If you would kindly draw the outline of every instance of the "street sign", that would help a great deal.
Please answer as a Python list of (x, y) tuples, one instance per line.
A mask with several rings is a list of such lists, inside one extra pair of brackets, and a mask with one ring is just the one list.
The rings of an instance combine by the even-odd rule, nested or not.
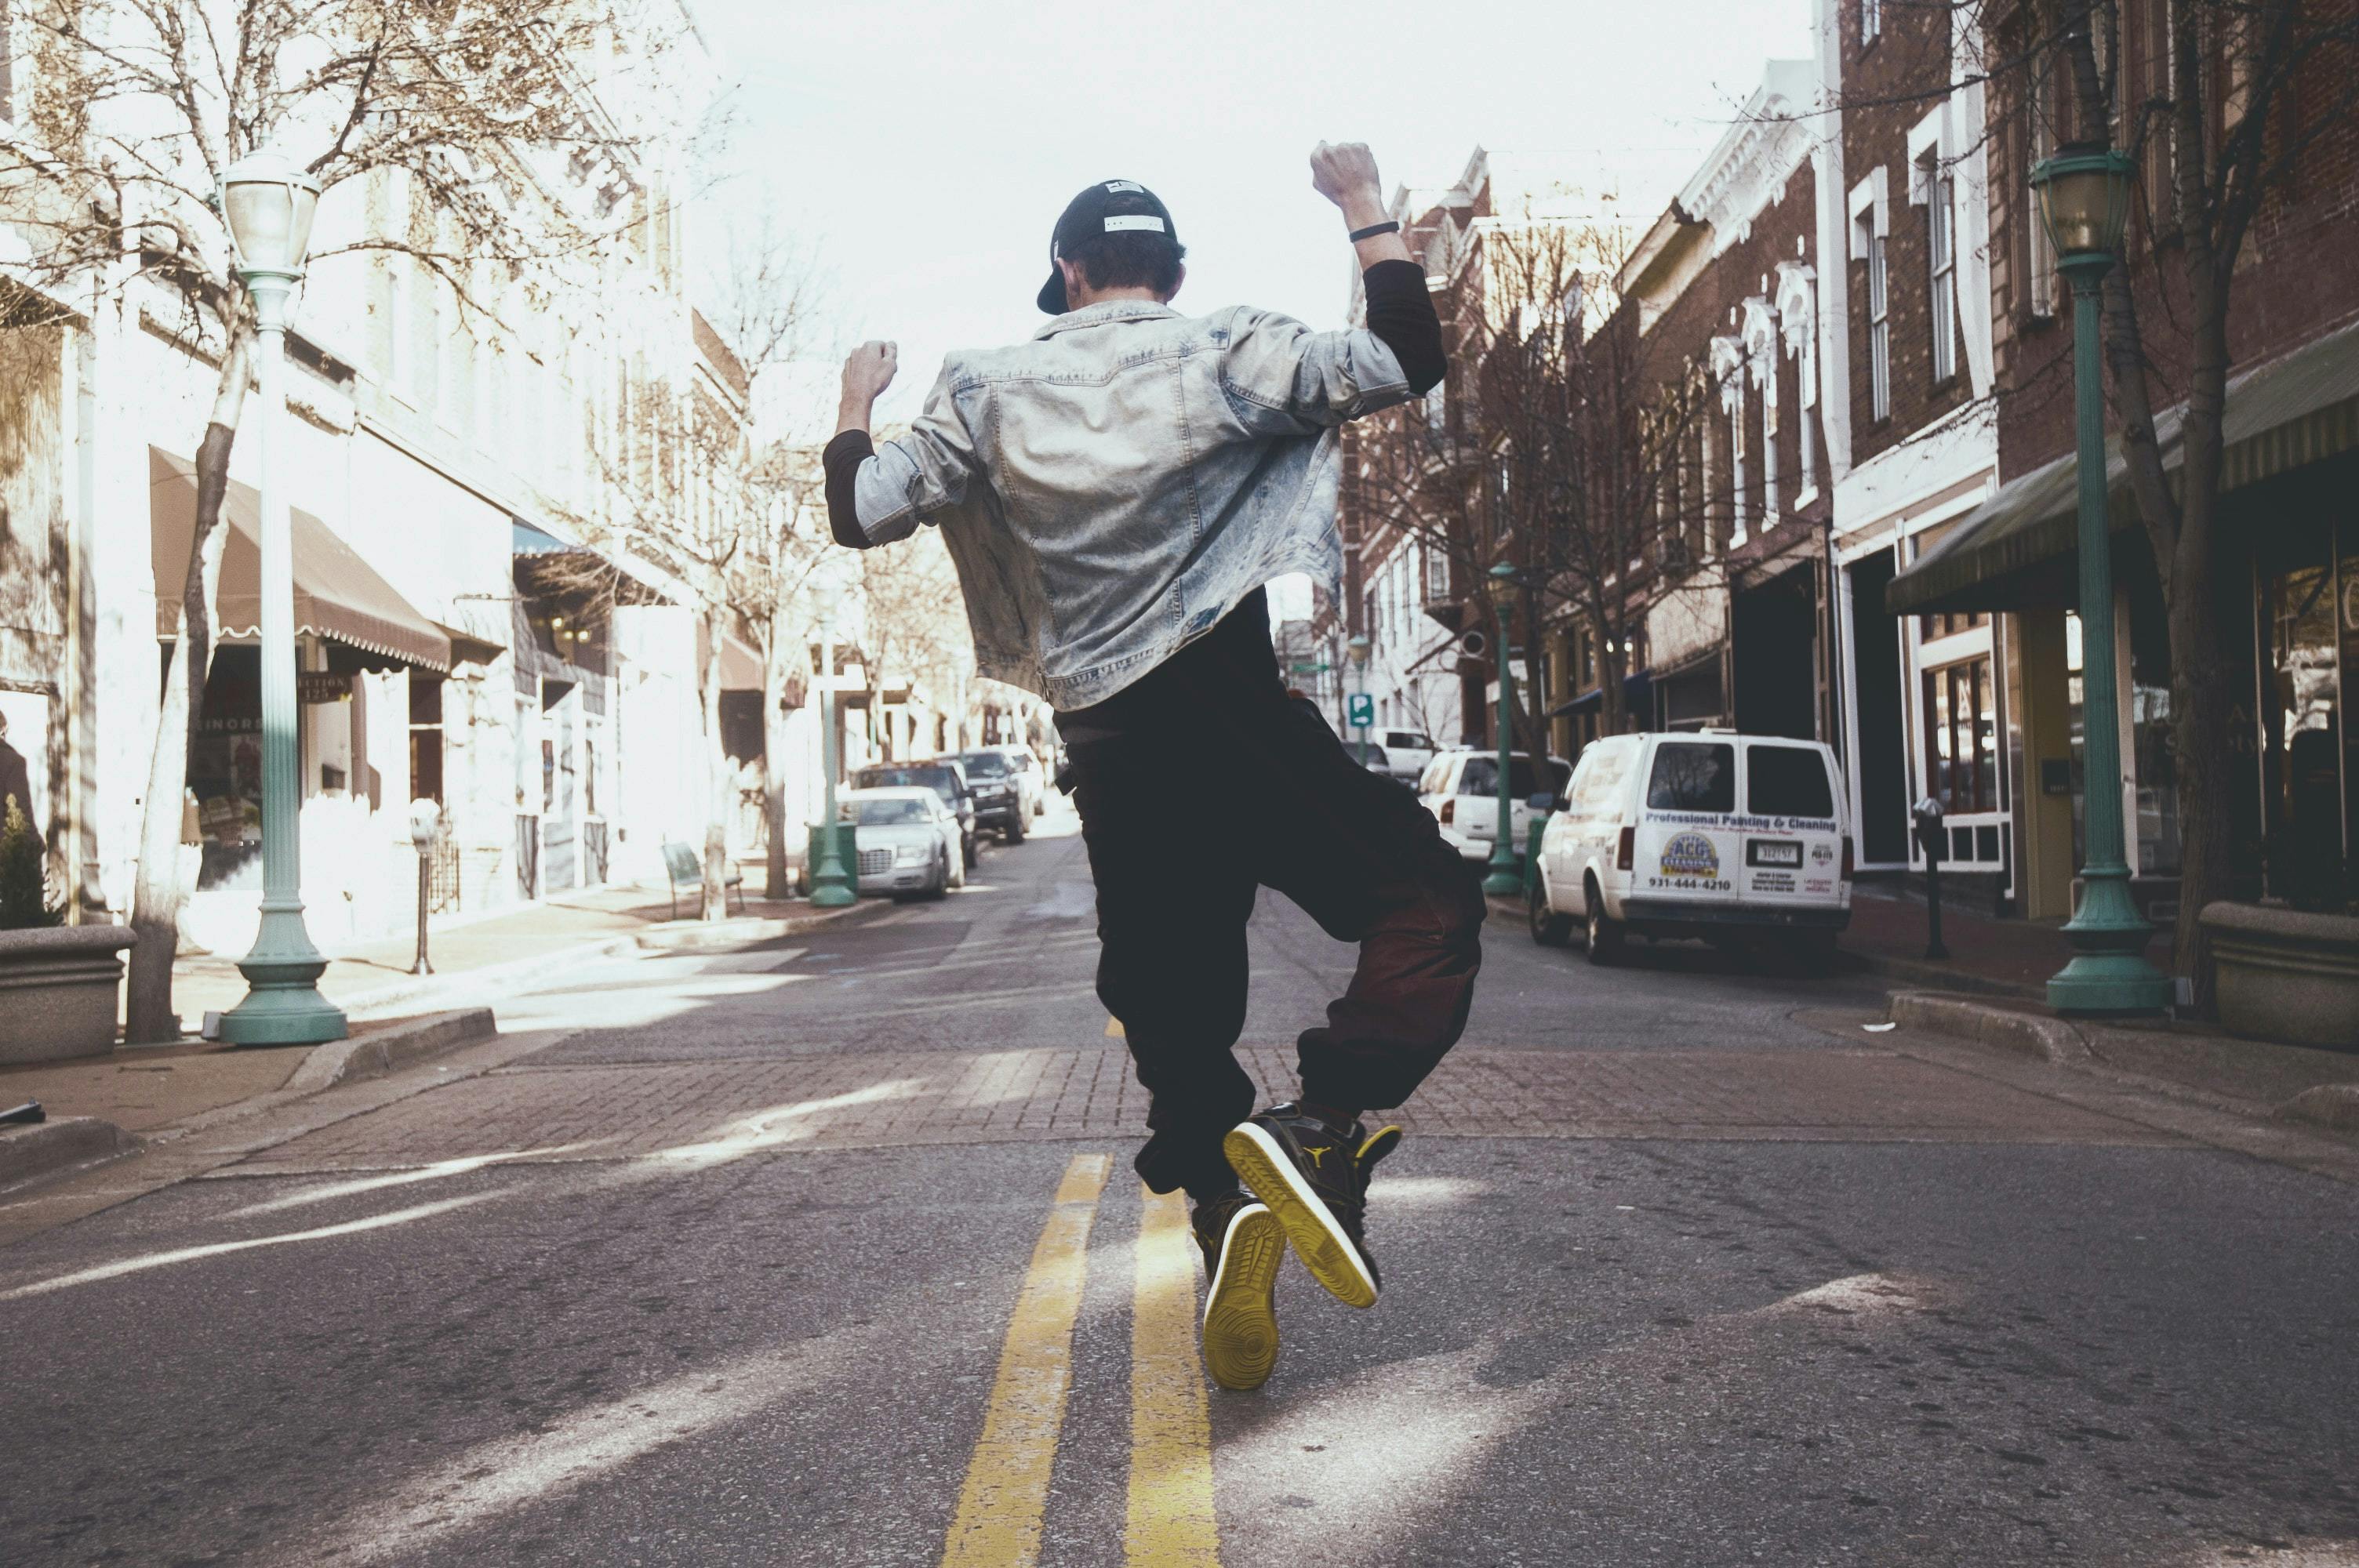
[(1289, 666), (1292, 674), (1321, 674), (1328, 672), (1331, 667), (1327, 663), (1296, 662)]
[(1364, 693), (1349, 696), (1347, 706), (1348, 722), (1355, 727), (1365, 728), (1373, 724), (1374, 708), (1372, 697)]

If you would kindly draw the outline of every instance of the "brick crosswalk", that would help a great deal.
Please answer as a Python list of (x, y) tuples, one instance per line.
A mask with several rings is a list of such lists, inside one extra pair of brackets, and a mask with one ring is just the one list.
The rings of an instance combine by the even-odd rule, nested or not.
[[(450, 1085), (306, 1135), (233, 1169), (239, 1173), (408, 1167), (488, 1156), (530, 1162), (619, 1160), (712, 1149), (838, 1148), (1136, 1137), (1143, 1127), (1147, 1103), (1118, 1045), (1063, 1049), (845, 1054), (765, 1061), (517, 1067)], [(2172, 1140), (2147, 1128), (1898, 1054), (1873, 1051), (1589, 1052), (1467, 1048), (1456, 1052), (1397, 1119), (1421, 1136), (1832, 1141), (1875, 1141), (2152, 1144)], [(1291, 1048), (1262, 1045), (1241, 1054), (1267, 1098), (1292, 1092)]]

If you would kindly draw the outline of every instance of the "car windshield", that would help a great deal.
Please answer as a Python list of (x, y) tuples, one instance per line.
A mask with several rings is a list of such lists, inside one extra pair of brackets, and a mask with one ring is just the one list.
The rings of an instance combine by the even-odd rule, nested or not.
[(1810, 818), (1831, 818), (1834, 813), (1832, 791), (1821, 754), (1813, 750), (1792, 746), (1754, 745), (1748, 747), (1747, 808), (1752, 815)]
[[(1495, 797), (1497, 791), (1497, 768), (1495, 756), (1483, 755), (1467, 758), (1457, 789), (1458, 795)], [(1516, 756), (1510, 759), (1509, 783), (1511, 798), (1522, 800), (1539, 791), (1530, 757)], [(1561, 795), (1570, 777), (1570, 766), (1552, 758), (1547, 764), (1546, 775), (1550, 795)]]
[(1383, 748), (1369, 742), (1350, 741), (1345, 743), (1347, 752), (1364, 764), (1381, 765), (1387, 761)]
[(860, 787), (912, 786), (927, 788), (946, 795), (952, 793), (954, 788), (951, 776), (947, 770), (937, 768), (903, 767), (871, 767), (860, 771), (856, 780)]
[(878, 826), (920, 824), (932, 819), (929, 803), (914, 798), (890, 797), (858, 801), (858, 823), (862, 826)]
[(1012, 771), (1006, 756), (993, 752), (972, 752), (963, 754), (962, 758), (971, 777), (998, 778), (1006, 776)]
[(1421, 733), (1404, 731), (1387, 731), (1384, 744), (1407, 750), (1431, 751), (1435, 749), (1434, 741)]
[(1647, 805), (1650, 809), (1726, 815), (1735, 811), (1734, 748), (1727, 742), (1676, 742), (1662, 743), (1658, 749), (1648, 784)]

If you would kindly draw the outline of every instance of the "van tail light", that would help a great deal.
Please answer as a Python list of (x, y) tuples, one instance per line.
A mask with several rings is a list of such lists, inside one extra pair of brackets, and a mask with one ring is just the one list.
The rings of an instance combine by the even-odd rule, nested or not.
[(1626, 872), (1633, 871), (1635, 864), (1635, 826), (1625, 826), (1620, 829), (1616, 856), (1616, 870)]
[(1846, 833), (1842, 839), (1841, 880), (1847, 882), (1854, 880), (1854, 857), (1853, 838)]
[(1452, 825), (1454, 821), (1455, 797), (1444, 799), (1440, 808), (1439, 819), (1441, 825)]

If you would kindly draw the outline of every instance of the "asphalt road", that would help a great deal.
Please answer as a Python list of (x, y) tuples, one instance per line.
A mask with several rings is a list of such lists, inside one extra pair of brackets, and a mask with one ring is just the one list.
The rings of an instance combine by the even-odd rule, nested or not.
[[(2023, 1064), (1993, 1072), (1859, 1027), (1880, 1005), (1867, 982), (1760, 976), (1701, 949), (1649, 952), (1612, 971), (1495, 926), (1468, 1041), (1404, 1117), (1413, 1134), (1378, 1184), (1372, 1224), (1388, 1293), (1364, 1314), (1332, 1303), (1291, 1266), (1280, 1285), (1284, 1357), (1263, 1391), (1208, 1390), (1193, 1363), (1194, 1264), (1173, 1204), (1146, 1198), (1127, 1169), (1140, 1106), (1090, 981), (1094, 952), (1086, 864), (1069, 824), (987, 860), (964, 894), (747, 954), (617, 961), (499, 1001), (500, 1046), (250, 1135), (211, 1173), (0, 1249), (0, 1563), (17, 1563), (1444, 1564), (2044, 1563), (2359, 1565), (2359, 1195), (2349, 1185), (2210, 1146), (2129, 1099), (2087, 1104)], [(1256, 916), (1249, 1060), (1281, 1092), (1288, 1042), (1342, 981), (1349, 957), (1273, 894)]]

